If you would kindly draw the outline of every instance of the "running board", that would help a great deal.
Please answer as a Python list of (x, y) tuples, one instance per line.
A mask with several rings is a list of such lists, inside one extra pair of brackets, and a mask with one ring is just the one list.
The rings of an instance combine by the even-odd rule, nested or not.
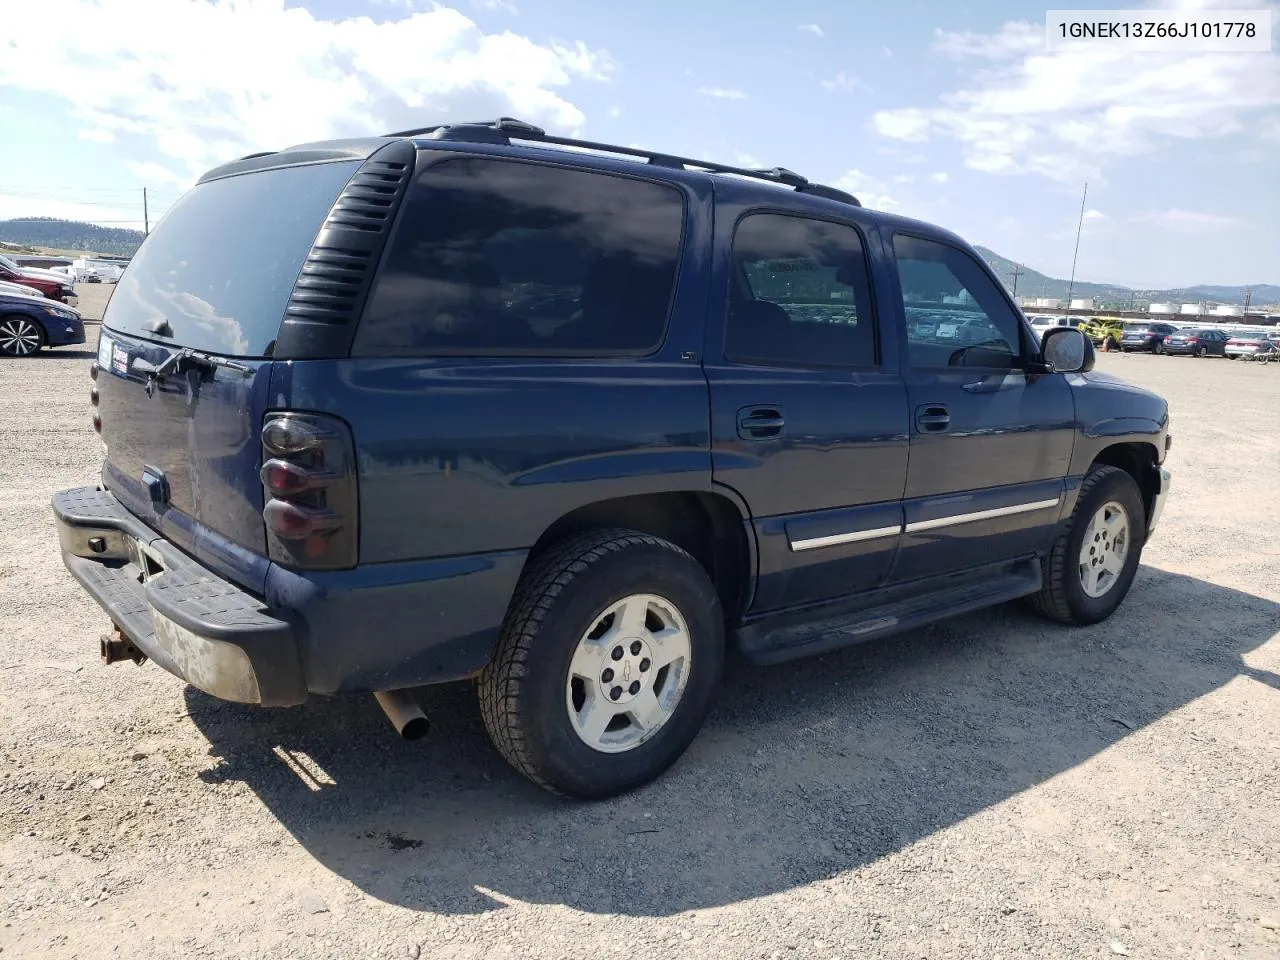
[(739, 647), (746, 659), (756, 664), (771, 664), (815, 655), (917, 628), (954, 616), (997, 605), (1036, 593), (1042, 586), (1041, 568), (1038, 560), (1030, 559), (998, 573), (976, 580), (941, 587), (911, 597), (896, 599), (848, 613), (797, 623), (795, 616), (756, 623), (743, 628), (737, 634)]

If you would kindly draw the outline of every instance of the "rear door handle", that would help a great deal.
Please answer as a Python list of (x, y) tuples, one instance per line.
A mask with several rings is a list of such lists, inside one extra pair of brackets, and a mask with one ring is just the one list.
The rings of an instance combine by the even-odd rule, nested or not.
[(942, 433), (950, 429), (950, 415), (946, 406), (939, 404), (925, 404), (916, 409), (916, 425), (921, 433)]
[(783, 411), (777, 407), (756, 406), (739, 409), (737, 417), (737, 428), (739, 437), (749, 440), (762, 440), (780, 438), (785, 433), (785, 417)]

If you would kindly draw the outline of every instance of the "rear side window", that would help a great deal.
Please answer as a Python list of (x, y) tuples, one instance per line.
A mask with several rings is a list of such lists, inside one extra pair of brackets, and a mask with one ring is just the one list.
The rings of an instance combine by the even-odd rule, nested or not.
[[(293, 285), (332, 204), (358, 166), (358, 160), (271, 169), (209, 181), (190, 189), (164, 216), (137, 252), (111, 298), (102, 323), (117, 331), (218, 354), (248, 357), (264, 357), (276, 338)], [(156, 328), (167, 322), (163, 336)]]
[(899, 234), (894, 236), (894, 249), (901, 287), (908, 337), (908, 360), (914, 368), (932, 368), (955, 366), (998, 368), (1018, 367), (1022, 358), (1021, 321), (990, 278), (972, 256), (957, 248), (931, 240)]
[(847, 225), (787, 215), (751, 214), (738, 223), (733, 242), (733, 268), (724, 354), (731, 361), (756, 364), (790, 366), (876, 366), (877, 360), (875, 328), (871, 318), (868, 272), (863, 246), (857, 230)]
[(557, 167), (488, 158), (458, 158), (431, 165), (416, 178), (357, 332), (353, 352), (362, 355), (488, 355), (635, 356), (654, 352), (664, 337), (679, 263), (684, 220), (684, 196), (675, 188), (662, 184)]

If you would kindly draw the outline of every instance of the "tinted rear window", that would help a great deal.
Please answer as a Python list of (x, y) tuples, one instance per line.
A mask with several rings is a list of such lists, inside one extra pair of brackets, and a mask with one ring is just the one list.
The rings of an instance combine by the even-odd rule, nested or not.
[(459, 158), (435, 164), (418, 174), (356, 334), (353, 352), (364, 355), (474, 355), (635, 356), (653, 352), (663, 340), (680, 257), (685, 205), (681, 193), (669, 185), (554, 166), (480, 158)]
[[(275, 340), (292, 287), (332, 204), (359, 164), (357, 160), (268, 170), (210, 181), (193, 188), (170, 209), (135, 255), (112, 297), (103, 321), (108, 328), (146, 338), (225, 355), (261, 358)], [(153, 326), (166, 319), (173, 336), (157, 336)]]

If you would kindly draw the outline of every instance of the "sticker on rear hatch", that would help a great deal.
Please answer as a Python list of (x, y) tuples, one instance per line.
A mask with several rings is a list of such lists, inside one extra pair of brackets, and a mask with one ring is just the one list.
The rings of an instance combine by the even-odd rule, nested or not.
[(112, 356), (111, 367), (114, 372), (120, 375), (127, 375), (129, 355), (127, 350), (123, 347), (117, 344), (112, 344)]

